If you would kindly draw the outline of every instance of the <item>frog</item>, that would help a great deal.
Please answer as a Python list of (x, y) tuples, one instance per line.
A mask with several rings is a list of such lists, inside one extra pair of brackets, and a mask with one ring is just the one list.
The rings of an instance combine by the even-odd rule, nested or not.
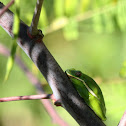
[(77, 92), (84, 101), (95, 113), (101, 120), (105, 121), (106, 119), (106, 108), (104, 98), (101, 90), (99, 86), (92, 78), (78, 70), (76, 70), (73, 68), (71, 69), (67, 69), (65, 72), (68, 77), (72, 83), (74, 88), (75, 88)]

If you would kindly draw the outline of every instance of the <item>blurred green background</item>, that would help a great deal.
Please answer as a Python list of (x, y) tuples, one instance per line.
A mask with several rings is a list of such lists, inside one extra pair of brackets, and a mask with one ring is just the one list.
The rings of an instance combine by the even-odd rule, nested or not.
[[(44, 39), (44, 43), (55, 58), (64, 71), (69, 68), (74, 68), (80, 70), (94, 78), (98, 83), (102, 89), (106, 104), (107, 110), (107, 119), (104, 123), (108, 126), (117, 126), (126, 108), (126, 103), (125, 99), (126, 93), (126, 79), (125, 81), (126, 73), (126, 39), (125, 35), (126, 31), (126, 4), (125, 0), (60, 0), (44, 0), (44, 6), (42, 9), (41, 17), (39, 23), (39, 28), (42, 29), (45, 35)], [(9, 102), (0, 104), (0, 126), (55, 126), (55, 124), (52, 124), (51, 120), (47, 113), (42, 106), (39, 100), (32, 100), (34, 101), (29, 101)], [(2, 84), (4, 77), (6, 68), (7, 58), (1, 55), (0, 56), (0, 97), (4, 97), (37, 94), (33, 86), (32, 86), (27, 78), (17, 64), (15, 64), (11, 73), (9, 79), (6, 84)], [(30, 25), (35, 6), (36, 0), (25, 0), (21, 2), (21, 18), (27, 25)], [(18, 47), (17, 52), (21, 57), (31, 71), (45, 84), (43, 86), (47, 93), (51, 93), (49, 86), (44, 79), (37, 69), (23, 51), (21, 51)], [(63, 109), (59, 107), (55, 107), (60, 116), (72, 126), (76, 126), (78, 125), (68, 113)], [(13, 41), (4, 30), (0, 27), (0, 42), (6, 46), (10, 49)], [(7, 4), (10, 0), (2, 0), (1, 2)], [(10, 9), (15, 13), (14, 5)]]

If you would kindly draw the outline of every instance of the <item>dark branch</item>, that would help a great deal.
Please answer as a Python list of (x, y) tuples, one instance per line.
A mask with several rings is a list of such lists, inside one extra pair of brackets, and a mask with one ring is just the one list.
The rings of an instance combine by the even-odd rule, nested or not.
[[(18, 42), (17, 43), (32, 60), (41, 72), (48, 82), (52, 90), (54, 95), (57, 100), (61, 100), (62, 105), (71, 115), (77, 121), (80, 126), (106, 126), (85, 103), (74, 88), (72, 84), (66, 75), (57, 63), (46, 47), (43, 42), (38, 41), (37, 42), (38, 38), (30, 39), (27, 34), (27, 32), (28, 26), (25, 24), (21, 22), (20, 26), (20, 30)], [(11, 13), (6, 12), (6, 14), (1, 18), (0, 19), (0, 25), (6, 30), (9, 35), (13, 36), (12, 31), (13, 18), (13, 14)], [(8, 21), (7, 18), (5, 20), (4, 16), (8, 17)], [(9, 24), (8, 22), (9, 19)], [(6, 23), (6, 28), (5, 26)]]

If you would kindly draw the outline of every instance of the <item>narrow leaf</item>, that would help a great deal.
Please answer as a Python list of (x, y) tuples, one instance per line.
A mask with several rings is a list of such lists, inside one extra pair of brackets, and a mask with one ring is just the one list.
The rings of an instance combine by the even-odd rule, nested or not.
[(54, 9), (56, 17), (56, 18), (61, 17), (64, 15), (64, 0), (54, 0)]
[(79, 4), (78, 0), (65, 0), (65, 14), (68, 16), (72, 16), (76, 14), (78, 5)]
[(120, 73), (119, 73), (122, 78), (126, 78), (126, 61), (124, 61), (122, 65), (122, 68), (120, 69)]
[(19, 17), (20, 15), (20, 0), (16, 0), (15, 3), (16, 12), (14, 18), (13, 31), (14, 37), (14, 41), (12, 45), (10, 57), (8, 58), (6, 70), (4, 81), (4, 82), (8, 80), (10, 73), (13, 67), (15, 55), (17, 46), (17, 43), (16, 42), (18, 37), (19, 29), (20, 25), (19, 27), (20, 21)]
[(64, 36), (68, 41), (73, 40), (77, 40), (79, 36), (78, 23), (79, 22), (77, 22), (73, 19), (71, 19), (67, 25), (63, 28), (63, 32)]
[(12, 48), (11, 49), (11, 53), (8, 59), (6, 68), (6, 72), (4, 80), (5, 83), (8, 79), (11, 71), (14, 63), (14, 59), (16, 51), (17, 46), (16, 42), (13, 42)]

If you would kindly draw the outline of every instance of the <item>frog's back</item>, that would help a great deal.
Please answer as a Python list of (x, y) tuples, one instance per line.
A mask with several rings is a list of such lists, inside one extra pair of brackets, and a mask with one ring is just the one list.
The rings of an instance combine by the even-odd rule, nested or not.
[[(83, 79), (88, 86), (96, 95), (97, 96), (97, 100), (99, 100), (99, 102), (98, 102), (100, 106), (101, 109), (103, 109), (103, 115), (107, 114), (106, 113), (106, 110), (104, 98), (102, 92), (100, 88), (97, 84), (92, 78), (87, 75), (84, 74), (82, 75)], [(90, 95), (92, 95), (91, 93)], [(94, 96), (93, 95), (93, 97), (94, 97)]]
[(84, 74), (81, 76), (84, 81), (92, 91), (96, 94), (97, 94), (97, 95), (99, 99), (103, 99), (103, 95), (101, 90), (97, 83), (90, 77), (88, 75)]

